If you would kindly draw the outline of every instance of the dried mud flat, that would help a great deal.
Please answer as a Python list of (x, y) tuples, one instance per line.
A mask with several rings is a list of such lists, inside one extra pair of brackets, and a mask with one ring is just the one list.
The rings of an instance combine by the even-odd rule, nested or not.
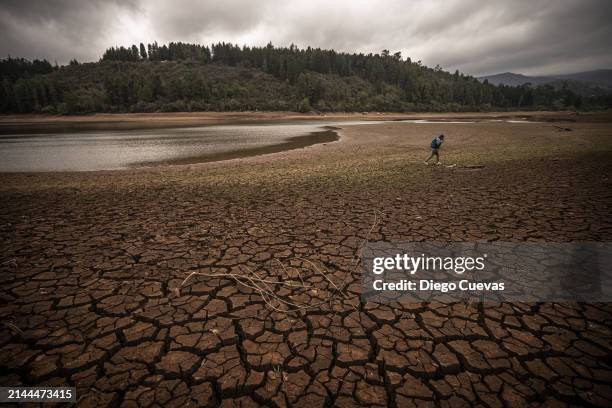
[[(340, 130), (340, 141), (287, 152), (224, 162), (113, 172), (0, 175), (0, 245), (0, 385), (76, 385), (79, 406), (324, 406), (612, 406), (612, 304), (562, 303), (445, 304), (425, 303), (376, 304), (359, 302), (361, 271), (355, 260), (363, 240), (401, 240), (610, 241), (612, 237), (612, 123), (605, 117), (562, 123), (573, 131), (561, 131), (549, 123), (389, 124), (350, 126)], [(250, 271), (287, 283), (304, 280), (303, 286), (274, 285), (276, 295), (310, 307), (286, 314), (270, 307), (286, 307), (222, 275), (232, 273), (243, 276)], [(448, 136), (442, 157), (451, 167), (422, 165), (430, 138), (441, 130)]]

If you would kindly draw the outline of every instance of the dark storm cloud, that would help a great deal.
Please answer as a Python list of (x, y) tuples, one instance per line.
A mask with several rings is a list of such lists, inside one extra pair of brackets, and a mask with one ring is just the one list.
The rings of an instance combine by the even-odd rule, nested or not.
[(2, 41), (0, 49), (2, 55), (22, 56), (31, 58), (42, 57), (63, 62), (75, 57), (87, 60), (97, 59), (101, 51), (105, 46), (109, 31), (118, 29), (118, 17), (123, 13), (139, 13), (138, 3), (132, 0), (120, 1), (37, 0), (31, 1), (3, 0), (0, 4), (0, 34)]
[[(444, 66), (453, 66), (468, 72), (481, 73), (492, 73), (504, 70), (532, 73), (564, 72), (597, 68), (612, 68), (612, 2), (600, 1), (584, 1), (580, 2), (566, 1), (540, 1), (529, 7), (497, 8), (492, 2), (480, 10), (481, 21), (471, 18), (472, 30), (471, 36), (467, 30), (458, 31), (454, 44), (444, 53), (439, 54), (439, 63)], [(463, 31), (464, 37), (459, 36)]]
[(241, 44), (262, 45), (270, 41), (279, 45), (312, 46), (359, 52), (401, 51), (403, 55), (431, 66), (438, 64), (449, 70), (459, 69), (475, 75), (507, 71), (523, 72), (530, 74), (556, 73), (612, 67), (612, 22), (612, 2), (604, 0), (546, 0), (488, 1), (466, 0), (428, 1), (424, 0), (408, 1), (397, 0), (375, 1), (343, 0), (278, 1), (274, 0), (246, 1), (231, 0), (217, 1), (166, 1), (162, 0), (100, 1), (54, 0), (50, 1), (3, 1), (0, 5), (0, 32), (3, 40), (0, 46), (0, 53), (30, 57), (43, 57), (63, 63), (76, 56), (79, 60), (97, 60), (107, 46), (143, 42), (191, 41), (198, 42), (229, 41)]

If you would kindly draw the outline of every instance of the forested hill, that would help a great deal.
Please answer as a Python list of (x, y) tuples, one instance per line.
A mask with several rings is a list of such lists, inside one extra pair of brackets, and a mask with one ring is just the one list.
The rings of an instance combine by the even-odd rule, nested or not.
[(0, 111), (6, 113), (44, 112), (62, 114), (104, 112), (286, 110), (293, 111), (460, 111), (533, 109), (588, 109), (611, 106), (610, 96), (588, 98), (580, 97), (568, 89), (556, 89), (551, 86), (496, 86), (456, 72), (451, 74), (439, 68), (430, 68), (385, 50), (379, 54), (350, 54), (320, 49), (289, 47), (244, 47), (223, 43), (207, 46), (180, 43), (154, 44), (107, 49), (99, 62), (79, 64), (75, 59), (68, 66), (55, 67), (44, 60), (29, 61), (17, 58), (8, 58), (0, 61), (2, 84), (0, 88)]

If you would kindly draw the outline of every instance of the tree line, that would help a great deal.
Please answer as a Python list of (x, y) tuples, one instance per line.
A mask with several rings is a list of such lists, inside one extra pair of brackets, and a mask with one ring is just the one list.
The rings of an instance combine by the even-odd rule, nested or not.
[(373, 111), (460, 111), (534, 109), (589, 109), (609, 107), (610, 97), (582, 98), (566, 87), (560, 89), (549, 85), (495, 86), (459, 72), (450, 73), (438, 67), (431, 68), (386, 50), (376, 54), (351, 54), (316, 48), (275, 47), (271, 44), (261, 47), (242, 47), (229, 43), (219, 43), (209, 46), (177, 42), (161, 45), (156, 43), (114, 47), (105, 50), (99, 62), (80, 64), (74, 59), (68, 66), (54, 67), (46, 61), (9, 58), (0, 61), (2, 84), (0, 88), (0, 112), (40, 112), (64, 114), (98, 112), (131, 112), (223, 110)]
[(22, 77), (31, 76), (50, 73), (57, 68), (52, 66), (47, 60), (41, 60), (37, 59), (30, 61), (23, 58), (14, 58), (8, 57), (8, 58), (0, 60), (0, 76), (2, 79), (6, 79), (13, 82)]

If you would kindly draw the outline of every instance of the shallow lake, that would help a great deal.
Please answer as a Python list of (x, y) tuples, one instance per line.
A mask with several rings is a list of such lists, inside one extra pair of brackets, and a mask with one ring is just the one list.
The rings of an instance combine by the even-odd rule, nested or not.
[(332, 131), (326, 130), (325, 126), (366, 122), (300, 122), (285, 124), (226, 125), (155, 129), (96, 131), (65, 133), (16, 134), (0, 135), (0, 171), (6, 172), (25, 171), (83, 171), (124, 169), (132, 167), (157, 164), (192, 163), (246, 156), (306, 146), (317, 143), (334, 141), (338, 138)]

